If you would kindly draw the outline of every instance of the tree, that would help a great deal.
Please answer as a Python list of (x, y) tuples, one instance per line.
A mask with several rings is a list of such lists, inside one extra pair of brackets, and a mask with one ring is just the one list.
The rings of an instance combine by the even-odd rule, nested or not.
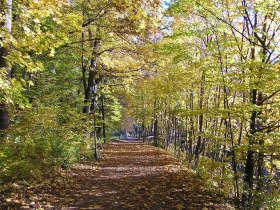
[(4, 19), (0, 24), (1, 24), (1, 28), (0, 47), (0, 59), (1, 79), (3, 84), (1, 86), (1, 91), (3, 95), (0, 99), (0, 130), (5, 130), (8, 128), (9, 124), (9, 116), (7, 108), (7, 103), (5, 97), (3, 97), (5, 93), (5, 89), (7, 89), (9, 85), (11, 78), (11, 68), (8, 63), (6, 56), (8, 56), (8, 52), (10, 43), (12, 28), (12, 0), (4, 0), (0, 3), (3, 7), (3, 12), (1, 15)]
[[(275, 12), (280, 8), (278, 2), (250, 1), (226, 2), (204, 1), (174, 1), (168, 9), (167, 26), (163, 39), (152, 47), (153, 56), (150, 56), (149, 63), (157, 64), (157, 74), (152, 77), (142, 77), (146, 82), (139, 82), (135, 89), (143, 88), (146, 99), (154, 101), (153, 94), (157, 95), (159, 122), (160, 135), (163, 141), (162, 145), (176, 151), (179, 146), (178, 139), (180, 139), (189, 161), (194, 165), (198, 172), (210, 179), (221, 189), (225, 186), (232, 186), (232, 191), (230, 188), (224, 189), (229, 194), (234, 194), (238, 205), (242, 204), (244, 208), (259, 208), (266, 203), (263, 191), (267, 194), (273, 194), (273, 191), (264, 190), (264, 183), (268, 184), (267, 179), (264, 174), (273, 155), (269, 154), (270, 146), (279, 132), (279, 127), (273, 115), (278, 116), (277, 105), (279, 101), (279, 88), (277, 80), (279, 58), (277, 45), (279, 37), (279, 20)], [(131, 105), (132, 112), (141, 113), (140, 109)], [(144, 110), (153, 110), (154, 104), (150, 104)], [(134, 100), (140, 99), (144, 95), (138, 94)], [(207, 173), (207, 168), (212, 170), (211, 176)], [(163, 87), (155, 85), (159, 83), (164, 84)], [(270, 177), (275, 176), (271, 169)], [(267, 86), (272, 80), (274, 85)], [(145, 84), (151, 84), (148, 88)], [(272, 183), (271, 188), (276, 187)]]

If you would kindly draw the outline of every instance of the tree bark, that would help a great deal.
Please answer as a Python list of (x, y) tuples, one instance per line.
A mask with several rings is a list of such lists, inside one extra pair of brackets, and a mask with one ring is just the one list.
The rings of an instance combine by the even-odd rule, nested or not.
[(92, 94), (94, 90), (96, 83), (96, 78), (95, 78), (97, 74), (96, 70), (97, 70), (98, 57), (96, 52), (99, 48), (100, 44), (100, 40), (95, 40), (94, 42), (93, 53), (90, 66), (88, 79), (87, 86), (85, 91), (85, 95), (84, 102), (85, 102), (84, 113), (89, 113), (90, 111), (91, 104), (90, 104), (92, 100)]
[[(190, 123), (189, 136), (188, 145), (189, 143), (188, 156), (189, 162), (191, 162), (193, 157), (193, 147), (194, 131), (194, 120), (192, 114), (190, 117)], [(190, 110), (193, 111), (194, 109), (194, 95), (193, 91), (191, 91), (190, 98)]]
[[(1, 28), (5, 28), (6, 29), (8, 34), (11, 34), (12, 26), (12, 0), (7, 0), (6, 2), (4, 1), (1, 2), (5, 9), (4, 15), (5, 13), (5, 18), (4, 22), (1, 23)], [(9, 115), (7, 107), (7, 104), (4, 102), (6, 101), (1, 101), (0, 106), (0, 129), (1, 131), (5, 131), (9, 126)], [(4, 47), (4, 46), (0, 48), (0, 68), (4, 68), (6, 69), (7, 81), (9, 84), (11, 77), (11, 69), (5, 57), (8, 55), (8, 51), (7, 47)], [(5, 38), (1, 37), (0, 38), (2, 40)], [(8, 38), (6, 37), (5, 37), (6, 39)]]
[(101, 106), (102, 122), (102, 128), (103, 140), (105, 144), (106, 142), (106, 130), (105, 115), (105, 98), (103, 92), (101, 95)]
[[(199, 156), (202, 150), (202, 139), (203, 123), (204, 117), (202, 112), (199, 116), (198, 123), (199, 131), (197, 143), (195, 151), (195, 165), (197, 165), (198, 164)], [(206, 73), (202, 72), (202, 77), (201, 75), (202, 83), (201, 81), (200, 93), (199, 106), (201, 113), (202, 111), (204, 99), (204, 90), (205, 74)]]
[[(245, 168), (243, 188), (242, 201), (242, 205), (243, 205), (245, 209), (251, 209), (253, 204), (253, 195), (252, 190), (253, 192), (254, 176), (255, 156), (255, 152), (253, 146), (256, 144), (255, 135), (257, 132), (257, 123), (258, 113), (259, 112), (254, 109), (251, 113), (250, 121), (249, 142), (247, 153)], [(254, 89), (250, 90), (251, 98), (251, 103), (254, 107), (258, 105), (257, 101), (258, 91), (255, 87)], [(251, 50), (251, 60), (254, 61), (255, 59), (255, 44), (253, 44)], [(254, 25), (252, 29), (254, 31), (257, 25), (257, 16), (255, 13), (254, 21)], [(254, 38), (257, 32), (253, 32)], [(253, 69), (254, 68), (249, 69), (252, 71)]]

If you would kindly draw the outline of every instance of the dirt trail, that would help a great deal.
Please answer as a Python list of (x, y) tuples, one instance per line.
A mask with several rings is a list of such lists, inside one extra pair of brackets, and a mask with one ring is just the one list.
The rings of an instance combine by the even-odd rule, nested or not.
[(222, 204), (218, 204), (217, 199), (212, 198), (211, 193), (205, 190), (203, 183), (195, 174), (180, 166), (178, 160), (160, 149), (137, 141), (132, 142), (113, 142), (105, 146), (101, 159), (96, 163), (88, 163), (78, 164), (70, 170), (67, 171), (67, 179), (59, 179), (50, 184), (30, 189), (26, 192), (28, 195), (25, 199), (28, 204), (20, 208), (35, 209), (98, 209), (103, 210), (140, 209), (226, 209)]

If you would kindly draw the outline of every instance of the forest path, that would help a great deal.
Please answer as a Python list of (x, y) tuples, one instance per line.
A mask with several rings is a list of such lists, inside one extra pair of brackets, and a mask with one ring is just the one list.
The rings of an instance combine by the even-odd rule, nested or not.
[(77, 164), (70, 170), (65, 171), (65, 177), (62, 179), (57, 179), (48, 185), (43, 185), (34, 189), (29, 189), (27, 193), (29, 204), (24, 207), (28, 209), (98, 209), (103, 210), (140, 209), (223, 209), (227, 208), (214, 199), (209, 191), (205, 190), (203, 182), (192, 172), (181, 166), (178, 159), (168, 154), (163, 150), (137, 141), (113, 141), (105, 146), (101, 159), (96, 163), (88, 162), (90, 163)]

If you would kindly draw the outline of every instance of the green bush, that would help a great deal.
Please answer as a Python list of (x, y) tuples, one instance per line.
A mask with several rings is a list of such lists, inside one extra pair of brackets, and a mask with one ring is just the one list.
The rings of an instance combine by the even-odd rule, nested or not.
[[(0, 144), (0, 183), (22, 180), (39, 180), (52, 171), (55, 167), (67, 167), (79, 160), (82, 148), (82, 129), (79, 125), (79, 121), (82, 122), (81, 118), (76, 115), (68, 116), (68, 120), (63, 125), (59, 120), (59, 115), (62, 113), (60, 107), (45, 107), (32, 108), (27, 112), (23, 113), (18, 120), (16, 124), (12, 125), (6, 137)], [(68, 113), (64, 110), (63, 114), (68, 115)]]

